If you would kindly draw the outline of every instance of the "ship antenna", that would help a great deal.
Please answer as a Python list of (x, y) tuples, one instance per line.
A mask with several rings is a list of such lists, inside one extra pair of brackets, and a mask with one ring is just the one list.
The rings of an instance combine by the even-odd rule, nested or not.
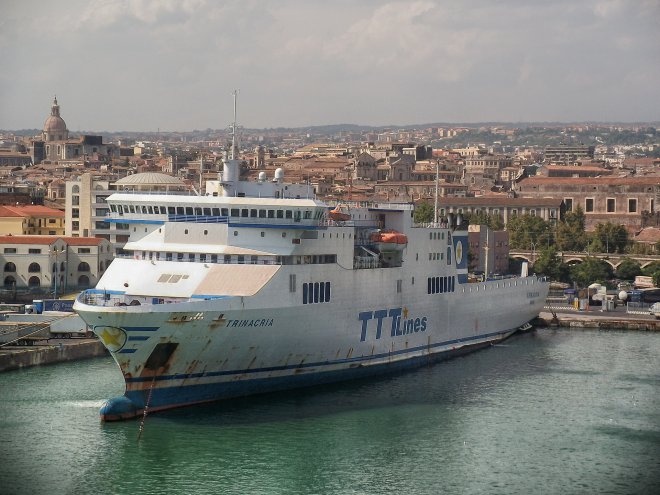
[(435, 186), (435, 190), (434, 213), (434, 227), (438, 226), (437, 225), (438, 219), (438, 195), (439, 183), (438, 185), (439, 179), (439, 159), (437, 159), (436, 162)]
[(234, 117), (232, 127), (232, 144), (231, 155), (230, 159), (232, 160), (236, 159), (235, 153), (236, 145), (236, 137), (237, 115), (237, 99), (238, 91), (237, 89), (232, 92), (233, 98), (233, 111)]

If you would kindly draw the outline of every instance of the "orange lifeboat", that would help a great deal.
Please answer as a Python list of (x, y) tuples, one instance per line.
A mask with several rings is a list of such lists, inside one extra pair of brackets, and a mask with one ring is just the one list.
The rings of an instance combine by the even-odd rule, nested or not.
[(343, 205), (337, 205), (334, 209), (330, 210), (328, 214), (329, 218), (335, 221), (347, 221), (351, 219), (351, 215), (343, 210), (344, 209)]
[(407, 237), (405, 234), (392, 230), (379, 230), (371, 233), (370, 236), (370, 240), (380, 252), (384, 252), (401, 251), (406, 247), (408, 242)]

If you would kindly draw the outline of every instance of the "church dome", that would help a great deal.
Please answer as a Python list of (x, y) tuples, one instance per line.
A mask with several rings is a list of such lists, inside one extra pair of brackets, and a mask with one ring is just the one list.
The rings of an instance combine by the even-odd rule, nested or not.
[(51, 115), (46, 120), (44, 126), (44, 132), (53, 133), (61, 132), (65, 132), (67, 128), (64, 120), (60, 117)]
[(55, 97), (53, 104), (51, 108), (51, 114), (46, 120), (44, 125), (43, 132), (47, 135), (52, 135), (57, 134), (61, 136), (66, 139), (68, 133), (67, 128), (65, 121), (61, 118), (60, 113), (60, 108), (57, 101), (57, 98)]

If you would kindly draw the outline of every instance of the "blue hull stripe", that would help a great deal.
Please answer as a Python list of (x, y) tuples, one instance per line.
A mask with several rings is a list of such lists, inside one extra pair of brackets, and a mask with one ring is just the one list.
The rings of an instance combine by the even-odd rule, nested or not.
[(122, 354), (127, 353), (134, 353), (138, 350), (136, 349), (122, 349), (117, 352)]
[(128, 332), (153, 332), (157, 331), (160, 327), (123, 327), (124, 330)]
[[(355, 363), (366, 362), (387, 357), (447, 346), (454, 344), (468, 342), (490, 337), (501, 336), (513, 330), (509, 330), (458, 339), (427, 345), (403, 349), (397, 351), (357, 357), (308, 363), (303, 363), (269, 367), (236, 370), (214, 371), (184, 374), (162, 375), (156, 377), (155, 381), (174, 380), (181, 380), (194, 378), (220, 376), (252, 374), (259, 373), (297, 369), (331, 366), (339, 364)], [(154, 377), (133, 377), (124, 379), (128, 383), (152, 381)], [(427, 353), (423, 358), (428, 359), (429, 355)], [(413, 361), (417, 356), (409, 358)]]
[(129, 336), (128, 339), (128, 341), (144, 341), (149, 339), (151, 337), (147, 336)]
[[(333, 371), (276, 377), (195, 385), (188, 385), (152, 388), (151, 410), (165, 409), (198, 403), (290, 389), (299, 388), (393, 373), (404, 370), (417, 368), (453, 357), (469, 353), (483, 347), (490, 346), (490, 342), (476, 344), (468, 348), (463, 348), (435, 354), (415, 357), (407, 360), (370, 366), (363, 366), (357, 365), (352, 368)], [(137, 416), (144, 405), (149, 389), (126, 391), (125, 395), (136, 408), (130, 416)], [(113, 411), (106, 411), (107, 415), (112, 416)]]

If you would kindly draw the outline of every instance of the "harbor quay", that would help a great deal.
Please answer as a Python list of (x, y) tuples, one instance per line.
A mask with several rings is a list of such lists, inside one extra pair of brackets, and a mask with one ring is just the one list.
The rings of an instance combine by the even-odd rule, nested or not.
[(97, 338), (70, 338), (68, 339), (50, 339), (23, 346), (6, 346), (0, 347), (0, 372), (33, 366), (86, 359), (105, 355), (109, 353)]
[(660, 331), (660, 320), (655, 318), (646, 311), (628, 311), (626, 306), (620, 306), (606, 311), (599, 306), (593, 306), (585, 310), (577, 310), (567, 304), (563, 305), (552, 304), (545, 306), (534, 323), (537, 326), (559, 327), (593, 329), (618, 329), (648, 331)]

